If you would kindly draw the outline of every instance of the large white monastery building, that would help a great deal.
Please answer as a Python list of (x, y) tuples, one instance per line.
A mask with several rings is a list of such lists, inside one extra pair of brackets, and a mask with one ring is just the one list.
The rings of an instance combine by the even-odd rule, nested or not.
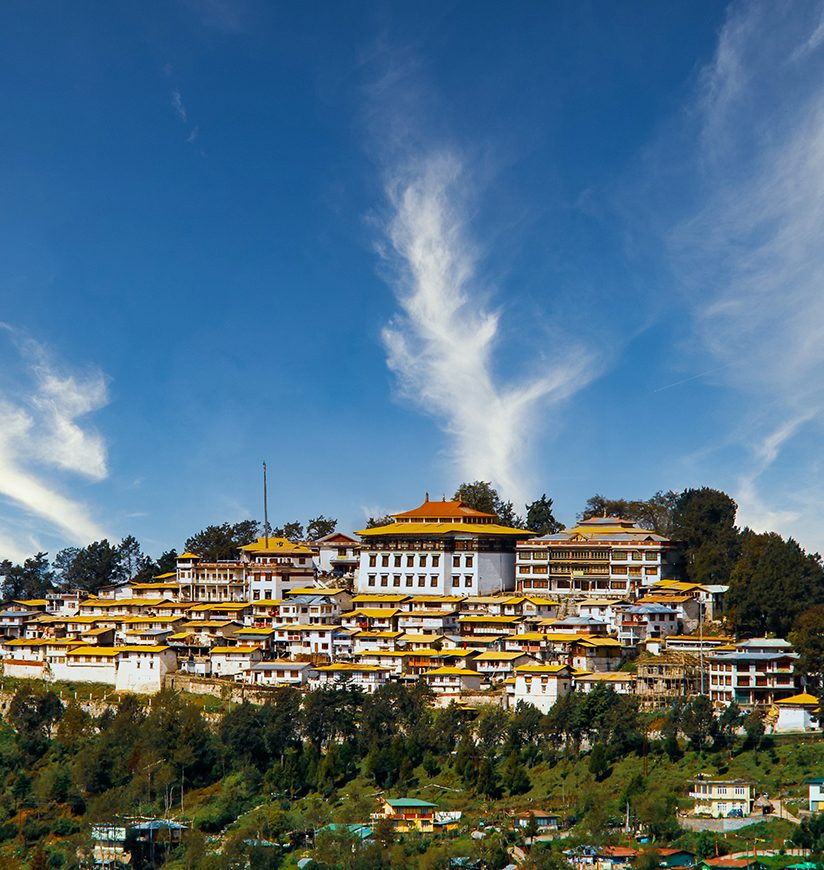
[(476, 510), (459, 501), (431, 501), (427, 498), (422, 505), (412, 510), (392, 515), (393, 523), (358, 531), (363, 543), (358, 574), (358, 592), (365, 593), (394, 591), (414, 595), (482, 595), (515, 590), (515, 547), (517, 542), (531, 537), (531, 532), (498, 524), (496, 515)]

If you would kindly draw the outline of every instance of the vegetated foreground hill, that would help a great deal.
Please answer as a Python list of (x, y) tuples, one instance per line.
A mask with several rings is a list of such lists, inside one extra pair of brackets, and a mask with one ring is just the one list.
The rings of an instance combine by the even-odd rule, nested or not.
[[(0, 739), (0, 867), (78, 867), (78, 853), (90, 849), (90, 823), (140, 816), (181, 818), (191, 829), (178, 849), (141, 856), (142, 865), (193, 868), (293, 865), (306, 854), (331, 867), (447, 867), (450, 857), (464, 857), (496, 869), (510, 863), (508, 848), (525, 840), (511, 829), (511, 814), (532, 807), (558, 812), (572, 826), (564, 843), (627, 842), (620, 828), (629, 812), (632, 831), (643, 830), (658, 845), (675, 841), (722, 853), (746, 842), (681, 834), (677, 821), (678, 804), (687, 806), (687, 780), (698, 772), (750, 779), (771, 797), (784, 796), (791, 810), (804, 805), (805, 780), (824, 771), (824, 741), (817, 737), (769, 739), (749, 720), (745, 737), (735, 736), (741, 717), (733, 710), (714, 725), (698, 701), (656, 717), (641, 717), (633, 699), (606, 689), (565, 699), (545, 716), (530, 706), (509, 712), (497, 708), (433, 710), (426, 689), (389, 684), (371, 696), (350, 688), (301, 694), (289, 689), (277, 691), (268, 705), (223, 705), (211, 711), (217, 701), (165, 691), (147, 702), (130, 695), (96, 718), (41, 684), (21, 683), (7, 709)], [(464, 814), (458, 829), (442, 836), (394, 833), (389, 825), (378, 823), (370, 846), (327, 824), (368, 821), (380, 794), (428, 799), (444, 810), (459, 810)], [(760, 836), (775, 837), (779, 846), (795, 827), (773, 822)], [(530, 858), (536, 866), (559, 860), (556, 854), (534, 850)], [(482, 824), (500, 829), (479, 840), (468, 835)]]

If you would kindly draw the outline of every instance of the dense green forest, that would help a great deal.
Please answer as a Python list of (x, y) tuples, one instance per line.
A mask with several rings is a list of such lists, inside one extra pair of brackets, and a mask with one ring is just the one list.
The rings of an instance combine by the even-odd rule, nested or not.
[[(0, 866), (77, 868), (79, 849), (89, 848), (89, 824), (140, 815), (183, 818), (191, 829), (163, 866), (185, 868), (293, 866), (298, 857), (308, 854), (327, 867), (391, 868), (448, 866), (449, 856), (472, 854), (493, 869), (508, 864), (507, 848), (518, 841), (508, 818), (514, 811), (534, 805), (560, 812), (571, 826), (572, 841), (614, 842), (626, 815), (660, 844), (680, 837), (675, 811), (690, 776), (706, 770), (752, 777), (765, 790), (800, 794), (803, 780), (824, 767), (824, 743), (819, 738), (773, 742), (758, 717), (745, 717), (733, 706), (715, 720), (704, 697), (657, 715), (639, 713), (635, 699), (604, 689), (566, 696), (546, 715), (527, 705), (510, 712), (493, 706), (468, 711), (455, 705), (435, 710), (424, 687), (387, 684), (371, 696), (349, 687), (300, 694), (289, 688), (274, 691), (268, 704), (223, 704), (166, 690), (147, 701), (130, 696), (95, 717), (40, 684), (20, 683), (8, 706), (0, 735)], [(461, 831), (447, 837), (395, 834), (378, 824), (371, 844), (356, 844), (346, 831), (326, 828), (329, 823), (367, 822), (380, 793), (421, 797), (464, 813)], [(501, 830), (477, 841), (466, 838), (467, 831), (483, 822)], [(532, 857), (548, 867), (558, 855), (539, 849)]]

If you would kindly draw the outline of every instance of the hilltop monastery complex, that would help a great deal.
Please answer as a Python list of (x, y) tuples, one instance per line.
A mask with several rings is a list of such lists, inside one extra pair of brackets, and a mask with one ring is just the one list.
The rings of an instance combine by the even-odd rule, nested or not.
[(104, 683), (120, 691), (153, 692), (174, 681), (200, 681), (218, 691), (225, 680), (261, 689), (288, 685), (311, 690), (350, 682), (369, 693), (387, 681), (425, 681), (439, 703), (529, 703), (546, 712), (567, 691), (588, 692), (601, 685), (638, 696), (646, 706), (661, 706), (704, 689), (719, 710), (734, 699), (744, 708), (763, 708), (775, 730), (815, 730), (817, 701), (800, 691), (792, 668), (797, 655), (785, 639), (765, 638), (738, 642), (717, 632), (727, 587), (679, 581), (678, 543), (616, 516), (592, 518), (560, 533), (542, 536), (500, 524), (497, 517), (455, 501), (429, 501), (393, 516), (391, 522), (347, 535), (337, 531), (316, 541), (296, 542), (269, 535), (240, 548), (236, 560), (211, 562), (190, 551), (178, 556), (176, 570), (147, 582), (104, 588), (94, 598), (68, 592), (42, 599), (5, 602), (0, 614), (2, 663), (6, 675)]

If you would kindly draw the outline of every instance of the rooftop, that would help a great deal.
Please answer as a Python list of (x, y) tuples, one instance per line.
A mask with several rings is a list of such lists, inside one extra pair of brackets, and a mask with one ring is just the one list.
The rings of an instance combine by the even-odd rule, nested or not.
[(240, 547), (241, 550), (251, 554), (261, 554), (302, 555), (306, 556), (311, 555), (311, 549), (303, 544), (298, 544), (291, 541), (284, 537), (267, 537), (259, 538), (254, 542)]

